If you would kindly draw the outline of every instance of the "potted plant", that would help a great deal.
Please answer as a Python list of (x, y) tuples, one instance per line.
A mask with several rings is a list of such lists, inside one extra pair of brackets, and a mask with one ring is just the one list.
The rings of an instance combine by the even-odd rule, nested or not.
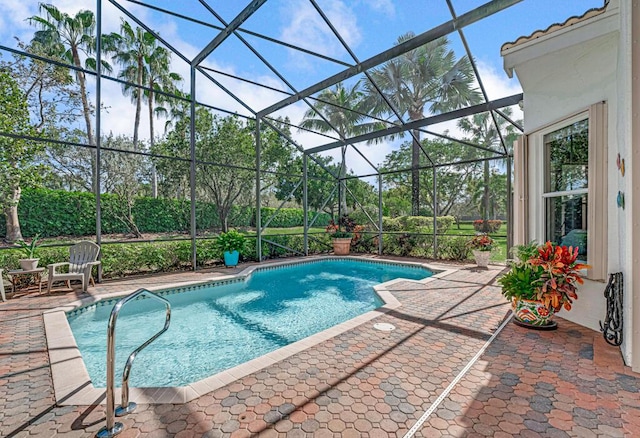
[(472, 250), (476, 263), (478, 267), (487, 267), (491, 256), (491, 252), (494, 247), (495, 243), (493, 239), (485, 233), (479, 234), (473, 237), (468, 243), (469, 246)]
[(36, 270), (39, 260), (36, 256), (39, 246), (37, 243), (39, 238), (39, 234), (36, 234), (32, 239), (31, 243), (27, 244), (24, 240), (20, 240), (16, 242), (19, 246), (22, 253), (25, 257), (19, 260), (19, 264), (24, 271)]
[(534, 242), (516, 247), (516, 259), (510, 263), (510, 270), (497, 280), (502, 287), (502, 294), (511, 302), (516, 322), (522, 325), (540, 328), (555, 327), (555, 323), (549, 320), (554, 314), (564, 308), (570, 311), (573, 300), (577, 299), (577, 284), (583, 284), (580, 271), (590, 267), (578, 261), (579, 247), (560, 246), (549, 241), (539, 246)]
[(326, 232), (331, 235), (333, 243), (334, 255), (348, 255), (350, 252), (351, 244), (358, 240), (364, 227), (358, 224), (346, 214), (339, 219), (339, 225), (336, 225), (332, 219), (326, 228)]
[(225, 265), (228, 267), (233, 267), (238, 264), (240, 252), (244, 250), (246, 245), (247, 240), (244, 235), (235, 230), (230, 230), (227, 232), (223, 232), (218, 235), (215, 242), (216, 249), (220, 252), (224, 259)]

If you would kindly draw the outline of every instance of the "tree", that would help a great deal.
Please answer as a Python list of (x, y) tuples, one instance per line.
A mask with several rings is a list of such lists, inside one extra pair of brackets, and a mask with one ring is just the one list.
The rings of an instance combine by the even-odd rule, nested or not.
[[(137, 225), (133, 210), (136, 198), (141, 196), (143, 187), (142, 181), (145, 176), (146, 164), (143, 156), (124, 152), (104, 150), (103, 155), (103, 165), (101, 169), (104, 180), (103, 189), (116, 195), (110, 202), (104, 204), (105, 212), (109, 212), (121, 222), (122, 222), (132, 235), (137, 238), (143, 237)], [(126, 151), (135, 151), (132, 139), (121, 136), (110, 135), (102, 140), (105, 147)]]
[[(169, 51), (163, 47), (159, 46), (156, 37), (151, 33), (139, 27), (133, 28), (126, 20), (122, 20), (119, 34), (113, 33), (105, 38), (105, 49), (114, 53), (114, 58), (123, 68), (118, 77), (136, 85), (124, 84), (123, 91), (125, 95), (130, 95), (136, 106), (136, 110), (134, 122), (134, 149), (138, 149), (139, 128), (142, 100), (145, 96), (148, 108), (150, 135), (150, 149), (153, 149), (155, 140), (154, 121), (156, 115), (164, 115), (168, 113), (163, 106), (156, 106), (156, 102), (162, 102), (166, 100), (162, 94), (157, 94), (157, 91), (172, 92), (177, 92), (176, 82), (181, 81), (182, 77), (178, 74), (170, 71), (171, 55)], [(152, 166), (152, 196), (157, 198), (157, 176), (155, 166)]]
[[(154, 118), (156, 114), (167, 115), (167, 110), (161, 106), (155, 107), (155, 102), (163, 103), (170, 102), (166, 96), (157, 93), (157, 91), (163, 91), (169, 93), (179, 94), (177, 89), (176, 82), (182, 81), (182, 77), (177, 73), (169, 71), (171, 56), (170, 52), (164, 48), (156, 45), (147, 58), (147, 84), (148, 90), (143, 91), (147, 98), (147, 102), (149, 114), (150, 138), (150, 146), (152, 149), (155, 141), (154, 124)], [(157, 176), (155, 166), (152, 166), (152, 196), (157, 198)]]
[[(230, 215), (233, 207), (251, 205), (255, 199), (255, 175), (256, 155), (254, 134), (255, 126), (252, 121), (244, 122), (237, 116), (222, 117), (214, 115), (206, 108), (198, 107), (196, 113), (195, 125), (196, 149), (196, 187), (198, 198), (215, 204), (223, 231), (227, 231), (232, 219)], [(282, 165), (291, 161), (291, 148), (278, 136), (273, 133), (270, 128), (263, 126), (261, 135), (262, 143), (262, 170), (279, 171)], [(167, 134), (166, 140), (157, 144), (155, 149), (162, 154), (185, 158), (189, 158), (189, 139), (190, 118), (186, 115), (182, 118), (177, 119)], [(174, 185), (188, 186), (188, 165), (179, 167), (172, 163), (165, 163), (157, 162), (160, 175)]]
[[(423, 119), (426, 111), (433, 114), (445, 112), (471, 104), (476, 103), (481, 99), (476, 89), (472, 88), (474, 77), (470, 60), (465, 55), (456, 61), (454, 52), (449, 47), (449, 40), (445, 37), (441, 37), (389, 61), (382, 66), (369, 72), (372, 80), (365, 81), (364, 87), (373, 108), (374, 114), (390, 114), (395, 117), (384, 98), (390, 102), (401, 119), (406, 115), (412, 121)], [(412, 156), (411, 193), (413, 215), (419, 214), (420, 202), (420, 130), (413, 130)], [(408, 33), (398, 38), (398, 45), (414, 37), (414, 33)], [(385, 98), (378, 93), (377, 88), (381, 90)]]
[[(330, 199), (328, 198), (335, 187), (335, 182), (333, 176), (329, 175), (324, 168), (338, 174), (340, 166), (334, 164), (332, 157), (323, 157), (321, 156), (316, 158), (321, 165), (312, 160), (307, 160), (308, 166), (307, 173), (308, 177), (307, 192), (308, 209), (318, 211), (324, 210), (333, 216), (337, 209), (338, 204), (335, 196)], [(303, 174), (303, 157), (298, 155), (283, 165), (282, 170), (288, 176), (282, 176), (278, 179), (275, 190), (276, 198), (282, 201), (286, 199), (301, 179)], [(292, 198), (301, 206), (303, 202), (303, 193), (302, 189), (298, 189), (293, 193)]]
[(199, 139), (196, 149), (196, 156), (199, 161), (223, 165), (197, 164), (196, 177), (201, 190), (204, 190), (204, 195), (216, 205), (221, 226), (225, 233), (229, 228), (229, 217), (233, 205), (246, 205), (251, 203), (253, 188), (255, 184), (255, 172), (225, 166), (240, 166), (250, 168), (255, 167), (255, 154), (254, 141), (251, 129), (236, 117), (223, 117), (213, 116), (210, 111), (199, 113), (204, 119), (205, 131), (199, 134)]
[[(69, 73), (69, 69), (28, 56), (15, 54), (12, 60), (0, 63), (0, 68), (4, 68), (18, 84), (26, 99), (32, 125), (37, 136), (55, 140), (70, 141), (76, 143), (82, 143), (83, 132), (74, 128), (76, 121), (82, 117), (81, 103), (77, 84)], [(66, 188), (70, 190), (91, 190), (91, 154), (89, 149), (82, 149), (49, 142), (41, 159), (43, 166), (41, 170), (42, 182), (49, 188)], [(18, 40), (18, 46), (27, 53), (43, 56), (39, 51), (40, 45), (28, 45)], [(89, 174), (85, 175), (88, 168)]]
[[(486, 112), (458, 120), (458, 127), (464, 132), (471, 135), (471, 141), (486, 148), (492, 148), (498, 151), (501, 147), (500, 142), (500, 136), (497, 130), (490, 113)], [(486, 221), (490, 218), (491, 204), (491, 191), (490, 193), (491, 182), (490, 157), (497, 155), (489, 151), (484, 151), (478, 150), (479, 157), (484, 158), (483, 167), (483, 188), (480, 211), (482, 219)], [(496, 117), (500, 131), (504, 131), (504, 135), (513, 135), (514, 127), (501, 117)], [(507, 116), (511, 116), (511, 108), (505, 108), (504, 112)]]
[[(6, 217), (6, 241), (14, 242), (22, 239), (18, 213), (18, 206), (23, 185), (37, 181), (38, 175), (38, 168), (33, 164), (36, 157), (42, 150), (42, 145), (28, 140), (0, 135), (0, 204)], [(21, 136), (34, 136), (33, 128), (30, 124), (26, 98), (15, 81), (7, 71), (0, 71), (0, 124), (0, 132)]]
[[(151, 52), (150, 48), (154, 42), (155, 38), (149, 33), (138, 27), (134, 30), (126, 20), (121, 18), (120, 33), (112, 33), (103, 37), (105, 52), (109, 52), (113, 53), (112, 59), (121, 66), (122, 70), (119, 72), (118, 77), (128, 82), (122, 85), (123, 95), (129, 95), (136, 106), (134, 119), (133, 142), (134, 150), (138, 150), (139, 129), (142, 105), (143, 92), (141, 88), (144, 84), (145, 76), (145, 59)], [(131, 81), (136, 85), (130, 85)]]
[[(307, 110), (301, 123), (301, 127), (322, 132), (336, 132), (342, 140), (351, 137), (369, 132), (380, 127), (380, 123), (367, 121), (367, 117), (361, 114), (366, 113), (366, 102), (364, 94), (359, 89), (359, 82), (348, 88), (340, 81), (335, 87), (323, 90), (319, 95), (314, 109)], [(341, 146), (342, 160), (339, 175), (343, 178), (347, 175), (346, 156), (347, 146)], [(348, 212), (345, 194), (340, 197), (342, 203), (341, 207), (344, 213)]]
[[(95, 37), (94, 33), (96, 23), (94, 13), (88, 10), (80, 10), (74, 17), (62, 12), (53, 5), (40, 3), (40, 12), (44, 16), (33, 16), (29, 18), (30, 22), (41, 29), (35, 32), (31, 45), (38, 51), (53, 59), (65, 62), (78, 68), (75, 72), (76, 80), (79, 86), (88, 143), (92, 146), (96, 145), (91, 119), (92, 109), (88, 97), (87, 82), (82, 63), (81, 56), (85, 57), (84, 68), (95, 70), (96, 64), (95, 59), (90, 57), (95, 47)], [(92, 190), (96, 190), (98, 177), (94, 159), (92, 163)], [(102, 61), (102, 66), (110, 72), (110, 66), (106, 61)]]
[[(68, 69), (27, 56), (14, 54), (12, 61), (0, 62), (0, 68), (5, 67), (7, 71), (18, 84), (25, 96), (34, 129), (40, 135), (44, 134), (50, 138), (59, 138), (59, 133), (65, 131), (67, 124), (74, 123), (81, 114), (75, 109), (81, 106), (77, 87), (69, 73)], [(18, 41), (19, 48), (28, 53), (42, 56), (37, 47)]]
[[(467, 191), (475, 173), (476, 163), (471, 163), (437, 167), (437, 185), (436, 190), (438, 215), (448, 215), (461, 203), (465, 201)], [(444, 163), (453, 163), (467, 160), (473, 157), (474, 152), (471, 147), (457, 143), (438, 139), (424, 139), (421, 146), (435, 162)], [(386, 201), (390, 201), (399, 211), (395, 214), (405, 214), (402, 210), (403, 202), (399, 200), (388, 199), (391, 194), (405, 199), (412, 188), (411, 175), (406, 172), (399, 172), (385, 175)], [(387, 155), (381, 169), (384, 171), (410, 168), (412, 163), (412, 143), (406, 142), (397, 150)], [(433, 171), (421, 172), (420, 183), (424, 188), (424, 197), (430, 205), (433, 205)], [(425, 156), (421, 154), (419, 163), (421, 167), (430, 165)], [(427, 215), (427, 209), (421, 209), (418, 214)], [(433, 214), (433, 208), (428, 209)]]

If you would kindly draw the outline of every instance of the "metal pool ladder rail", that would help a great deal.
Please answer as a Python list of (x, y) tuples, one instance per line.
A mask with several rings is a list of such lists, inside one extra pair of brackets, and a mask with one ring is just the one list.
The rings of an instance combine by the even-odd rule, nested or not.
[[(122, 416), (131, 412), (136, 408), (136, 404), (128, 401), (129, 395), (129, 388), (128, 384), (131, 368), (137, 354), (155, 340), (169, 328), (171, 315), (171, 307), (169, 301), (162, 297), (146, 289), (143, 288), (138, 290), (117, 302), (113, 308), (110, 315), (107, 332), (107, 368), (106, 401), (107, 405), (106, 414), (106, 426), (100, 429), (96, 435), (99, 438), (112, 437), (120, 433), (124, 428), (123, 424), (119, 422), (115, 422), (115, 416)], [(124, 305), (131, 301), (143, 295), (159, 300), (165, 305), (166, 309), (165, 323), (163, 329), (150, 338), (130, 354), (123, 371), (122, 391), (122, 403), (116, 410), (114, 397), (115, 383), (114, 371), (115, 363), (115, 331), (117, 318)]]

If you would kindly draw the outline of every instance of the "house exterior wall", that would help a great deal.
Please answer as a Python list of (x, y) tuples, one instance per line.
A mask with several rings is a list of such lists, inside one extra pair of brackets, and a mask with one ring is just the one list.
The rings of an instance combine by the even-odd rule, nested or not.
[[(640, 369), (640, 345), (640, 314), (634, 315), (633, 308), (640, 309), (640, 298), (637, 291), (640, 280), (640, 251), (632, 246), (640, 233), (640, 217), (631, 213), (638, 210), (638, 191), (631, 190), (635, 164), (632, 154), (637, 155), (640, 145), (632, 146), (633, 113), (640, 110), (637, 93), (635, 104), (632, 98), (632, 62), (638, 63), (639, 48), (632, 57), (632, 13), (640, 14), (640, 0), (626, 1), (611, 0), (605, 13), (503, 51), (505, 68), (509, 74), (514, 69), (524, 91), (524, 126), (528, 141), (528, 174), (529, 240), (545, 241), (544, 226), (542, 133), (547, 126), (587, 111), (590, 106), (599, 102), (606, 102), (608, 111), (606, 168), (607, 172), (607, 210), (595, 213), (607, 216), (607, 273), (623, 272), (625, 296), (624, 305), (624, 327), (622, 351), (626, 362), (636, 370)], [(587, 280), (578, 290), (579, 298), (570, 312), (561, 312), (559, 316), (596, 330), (606, 314), (606, 302), (604, 296), (605, 282)], [(624, 178), (616, 167), (617, 153), (625, 159), (626, 173)], [(625, 210), (617, 207), (616, 198), (619, 191), (625, 193)], [(640, 133), (636, 132), (634, 139), (640, 141)]]

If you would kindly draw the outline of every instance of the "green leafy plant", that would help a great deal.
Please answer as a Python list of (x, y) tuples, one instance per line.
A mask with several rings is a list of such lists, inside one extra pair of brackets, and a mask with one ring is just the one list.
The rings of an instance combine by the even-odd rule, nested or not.
[(20, 240), (16, 242), (20, 247), (20, 251), (24, 254), (26, 259), (32, 259), (36, 258), (37, 253), (39, 246), (37, 243), (39, 238), (39, 234), (36, 234), (32, 239), (31, 243), (27, 244), (24, 240)]
[(552, 308), (557, 312), (563, 307), (567, 310), (571, 309), (572, 300), (577, 299), (577, 284), (583, 283), (579, 270), (589, 268), (589, 265), (580, 263), (577, 259), (579, 251), (578, 247), (561, 246), (548, 241), (544, 245), (536, 246), (534, 242), (518, 246), (516, 251), (517, 259), (512, 262), (510, 271), (497, 280), (502, 287), (502, 293), (508, 300), (517, 299), (536, 300), (544, 303), (548, 308)]
[(225, 252), (229, 252), (238, 251), (242, 253), (245, 249), (247, 241), (246, 237), (242, 234), (235, 230), (229, 230), (231, 231), (221, 233), (216, 237), (215, 244), (215, 248), (221, 255)]
[(331, 234), (332, 239), (333, 238), (351, 238), (353, 237), (353, 233), (345, 231), (336, 231)]

